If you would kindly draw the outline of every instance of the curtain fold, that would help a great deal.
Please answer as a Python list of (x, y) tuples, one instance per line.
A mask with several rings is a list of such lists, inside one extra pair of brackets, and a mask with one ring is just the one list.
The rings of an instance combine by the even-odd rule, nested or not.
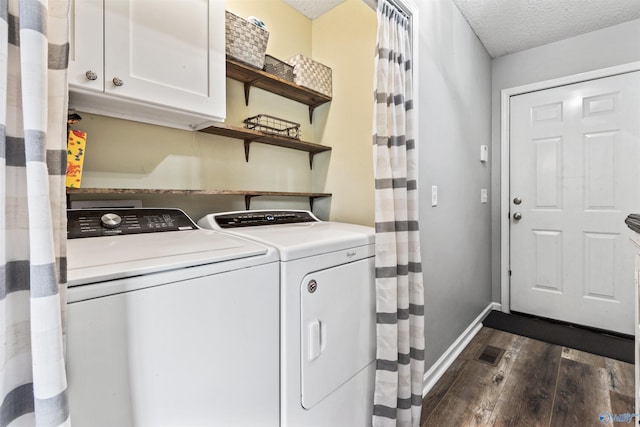
[(51, 426), (70, 425), (66, 390), (67, 386), (64, 359), (64, 316), (66, 305), (66, 209), (65, 202), (67, 86), (69, 0), (0, 0), (0, 228), (0, 333), (1, 337), (0, 358), (0, 426)]
[(410, 20), (386, 0), (379, 0), (377, 12), (378, 25), (374, 80), (375, 88), (375, 102), (373, 124), (373, 150), (375, 190), (377, 344), (373, 420), (373, 427), (402, 426), (419, 426), (421, 409), (424, 366), (424, 304), (418, 220), (417, 157), (414, 135), (412, 61), (411, 56)]

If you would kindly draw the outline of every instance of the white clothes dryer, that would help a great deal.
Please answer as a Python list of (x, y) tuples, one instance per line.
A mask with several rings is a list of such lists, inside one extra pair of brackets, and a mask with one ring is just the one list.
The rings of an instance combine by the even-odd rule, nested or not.
[(80, 426), (279, 426), (279, 302), (278, 257), (273, 249), (248, 240), (197, 227), (182, 211), (175, 209), (123, 209), (117, 210), (68, 210), (68, 247), (67, 365), (70, 412), (73, 424)]
[(334, 222), (321, 221), (308, 211), (274, 210), (219, 213), (207, 215), (197, 223), (202, 227), (231, 233), (277, 248), (280, 257), (281, 357), (281, 426), (296, 427), (370, 427), (373, 407), (373, 387), (375, 371), (375, 344), (374, 231), (371, 227)]

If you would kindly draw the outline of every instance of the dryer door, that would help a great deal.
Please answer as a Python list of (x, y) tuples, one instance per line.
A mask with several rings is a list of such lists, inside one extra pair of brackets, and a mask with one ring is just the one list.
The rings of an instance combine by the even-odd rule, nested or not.
[(302, 406), (308, 410), (346, 382), (375, 359), (375, 301), (374, 258), (372, 257), (308, 274), (301, 283), (301, 358)]

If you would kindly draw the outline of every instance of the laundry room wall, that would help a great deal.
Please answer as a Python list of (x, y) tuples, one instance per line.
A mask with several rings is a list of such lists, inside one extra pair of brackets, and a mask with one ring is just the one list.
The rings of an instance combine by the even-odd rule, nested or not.
[[(79, 112), (83, 119), (72, 128), (88, 132), (82, 187), (99, 187), (171, 189), (210, 189), (318, 192), (333, 192), (333, 198), (315, 200), (314, 209), (321, 218), (369, 225), (373, 223), (373, 181), (371, 167), (370, 131), (371, 127), (372, 59), (375, 42), (375, 12), (360, 4), (360, 0), (349, 0), (318, 25), (282, 1), (276, 0), (225, 0), (225, 9), (244, 17), (255, 16), (264, 21), (270, 33), (267, 53), (277, 58), (286, 59), (298, 53), (311, 57), (333, 68), (334, 101), (315, 109), (313, 125), (309, 121), (308, 106), (256, 88), (251, 89), (249, 106), (245, 106), (243, 84), (231, 79), (226, 79), (227, 99), (227, 125), (242, 126), (243, 119), (258, 114), (268, 114), (301, 124), (302, 140), (333, 146), (333, 151), (315, 155), (311, 171), (307, 152), (260, 144), (252, 144), (249, 163), (245, 162), (243, 141), (197, 132), (191, 132)], [(209, 212), (244, 209), (244, 198), (232, 196), (198, 196), (132, 195), (127, 198), (142, 199), (145, 206), (178, 206), (196, 219)], [(307, 198), (260, 197), (252, 200), (251, 209), (278, 208), (309, 209)], [(353, 20), (353, 13), (365, 15), (361, 25), (344, 26), (340, 30), (342, 37), (334, 38), (333, 29), (325, 23)], [(73, 199), (115, 199), (123, 196), (83, 195)], [(347, 41), (356, 52), (353, 56), (345, 54), (342, 50)]]
[(500, 230), (501, 152), (500, 132), (501, 110), (501, 90), (509, 88), (633, 62), (640, 61), (640, 19), (621, 24), (494, 59), (492, 63), (492, 133), (490, 155), (492, 166), (491, 180), (492, 240), (491, 246), (492, 260), (492, 299), (497, 302), (501, 301), (500, 269), (501, 251), (500, 244), (501, 234)]
[(331, 200), (321, 200), (317, 201), (319, 213), (332, 219), (367, 225), (374, 225), (374, 190), (372, 148), (373, 86), (374, 58), (377, 22), (376, 13), (361, 0), (347, 0), (312, 22), (312, 46), (314, 59), (332, 68), (334, 97), (331, 103), (317, 109), (318, 125), (313, 127), (315, 142), (332, 147), (331, 158), (325, 168), (313, 168), (313, 191), (333, 193)]
[[(418, 56), (419, 90), (417, 98), (419, 131), (420, 201), (421, 238), (425, 293), (426, 370), (430, 368), (490, 303), (491, 290), (490, 257), (490, 205), (480, 203), (481, 190), (490, 186), (490, 165), (480, 163), (480, 146), (490, 143), (490, 100), (491, 95), (490, 56), (451, 0), (423, 1), (415, 1), (419, 8), (419, 24), (414, 30), (419, 32)], [(438, 186), (438, 206), (431, 207), (431, 186)]]

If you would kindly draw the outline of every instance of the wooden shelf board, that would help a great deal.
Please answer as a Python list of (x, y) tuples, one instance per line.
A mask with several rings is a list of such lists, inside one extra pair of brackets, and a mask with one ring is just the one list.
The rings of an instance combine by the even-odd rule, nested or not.
[(67, 188), (66, 191), (68, 195), (81, 194), (146, 194), (169, 195), (224, 195), (247, 196), (251, 197), (264, 196), (308, 197), (313, 198), (331, 197), (331, 193), (290, 192), (264, 191), (225, 190), (217, 190), (213, 189), (207, 190), (175, 189), (136, 189), (132, 188), (128, 189), (122, 188)]
[(217, 124), (200, 130), (202, 132), (238, 139), (251, 142), (255, 142), (304, 151), (311, 153), (318, 153), (331, 150), (331, 147), (290, 138), (266, 134), (262, 132), (223, 124)]
[(254, 87), (262, 89), (307, 105), (311, 107), (315, 107), (325, 103), (331, 101), (331, 97), (293, 83), (263, 71), (238, 62), (227, 57), (226, 66), (227, 77), (234, 79)]

